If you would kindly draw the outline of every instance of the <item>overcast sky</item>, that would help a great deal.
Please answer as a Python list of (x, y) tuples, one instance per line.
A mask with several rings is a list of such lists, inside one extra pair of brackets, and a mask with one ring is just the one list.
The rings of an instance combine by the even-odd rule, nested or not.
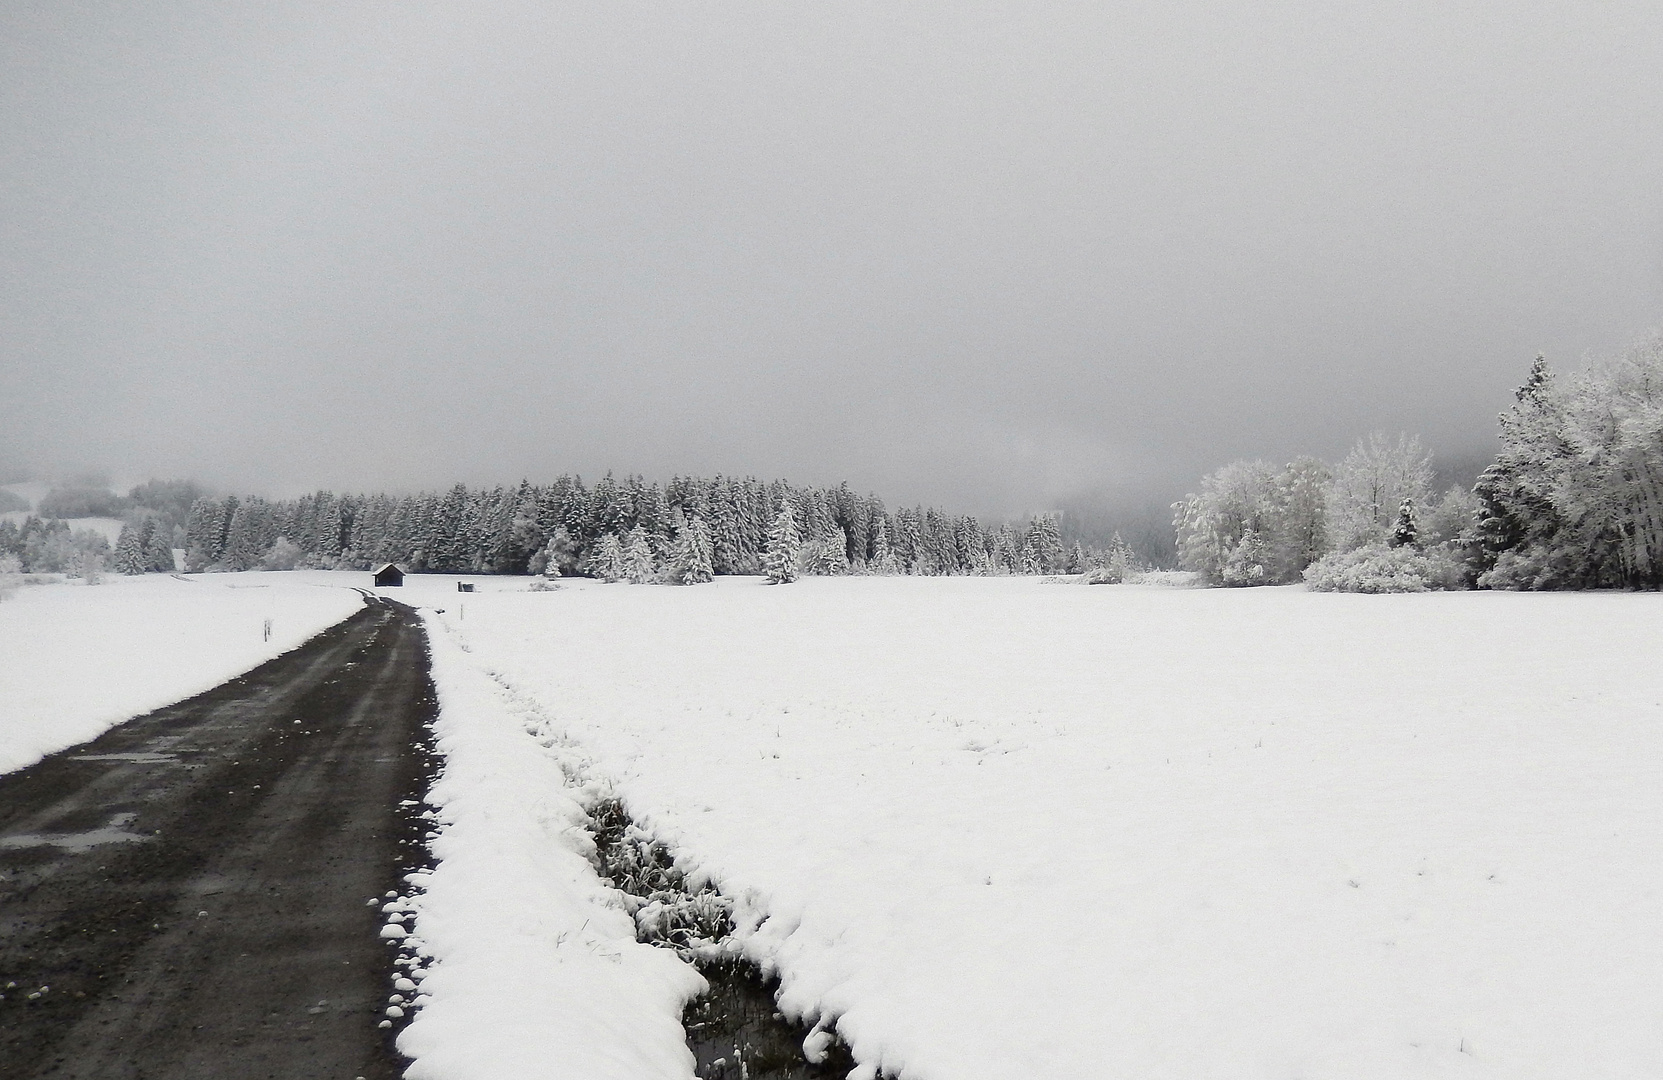
[(505, 2), (31, 3), (0, 5), (0, 471), (100, 467), (124, 480), (180, 475), (270, 493), (547, 479), (562, 471), (745, 473), (835, 483), (991, 515), (1077, 498), (1171, 497), (1232, 457), (1338, 456), (1364, 431), (1409, 430), (1451, 455), (1490, 445), (1495, 418), (1539, 350), (1565, 368), (1629, 343), (1663, 321), (1663, 3), (1636, 2), (913, 2), (755, 3)]

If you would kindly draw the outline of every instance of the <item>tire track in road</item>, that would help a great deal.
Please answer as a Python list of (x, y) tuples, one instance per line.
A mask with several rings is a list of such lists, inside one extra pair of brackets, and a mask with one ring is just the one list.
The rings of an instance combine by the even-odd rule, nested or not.
[(378, 938), (382, 915), (369, 901), (401, 886), (403, 875), (426, 860), (417, 811), (430, 767), (427, 739), (435, 708), (424, 630), (409, 608), (379, 600), (305, 645), (203, 695), (131, 721), (0, 781), (0, 1077), (104, 1080), (306, 1078), (389, 1080), (403, 1071), (389, 1029), (378, 1028), (392, 976), (392, 950)]

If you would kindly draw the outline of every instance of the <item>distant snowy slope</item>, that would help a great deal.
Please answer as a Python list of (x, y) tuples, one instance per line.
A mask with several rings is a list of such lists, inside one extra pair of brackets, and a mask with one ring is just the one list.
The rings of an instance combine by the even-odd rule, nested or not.
[(90, 517), (88, 518), (71, 518), (66, 520), (71, 529), (76, 531), (89, 530), (102, 534), (113, 549), (117, 542), (124, 523), (120, 518)]
[(440, 617), (476, 664), (538, 701), (552, 737), (570, 737), (646, 826), (740, 902), (751, 955), (779, 970), (789, 1011), (833, 1015), (861, 1061), (910, 1080), (1007, 1080), (1012, 1076), (1185, 1078), (1658, 1077), (1663, 1060), (1663, 595), (1316, 595), (1300, 589), (1184, 590), (1048, 585), (1025, 579), (841, 579), (770, 588), (743, 579), (686, 589), (571, 583), (551, 593), (482, 592)]
[[(210, 688), (296, 646), (362, 607), (361, 596), (349, 589), (290, 583), (273, 573), (256, 584), (243, 575), (220, 584), (211, 577), (188, 581), (166, 576), (106, 577), (101, 585), (55, 584), (22, 587), (0, 604), (0, 774), (28, 765), (45, 755), (94, 737), (111, 725)], [(263, 641), (263, 623), (272, 620), (272, 640)]]
[(2, 485), (0, 488), (7, 491), (29, 503), (31, 508), (39, 503), (51, 489), (51, 485), (44, 482), (33, 481)]

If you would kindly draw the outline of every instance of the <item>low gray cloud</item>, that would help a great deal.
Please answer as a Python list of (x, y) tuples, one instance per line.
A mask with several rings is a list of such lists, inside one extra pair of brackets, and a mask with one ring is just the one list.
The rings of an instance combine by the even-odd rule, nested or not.
[(1368, 429), (1408, 430), (1453, 455), (1479, 448), (1537, 350), (1564, 361), (1619, 347), (1658, 322), (1663, 303), (1663, 8), (1642, 2), (1373, 5), (1140, 3), (554, 4), (359, 3), (10, 5), (0, 17), (0, 457), (20, 468), (103, 467), (119, 477), (182, 475), (269, 491), (507, 481), (568, 471), (737, 472), (836, 482), (994, 515), (1080, 499), (1158, 500), (1234, 456), (1336, 455)]

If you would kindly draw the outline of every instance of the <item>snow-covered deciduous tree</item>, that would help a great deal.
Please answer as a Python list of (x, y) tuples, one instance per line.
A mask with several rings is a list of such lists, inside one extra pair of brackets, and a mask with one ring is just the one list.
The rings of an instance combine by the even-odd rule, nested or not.
[(1262, 461), (1239, 461), (1223, 466), (1204, 478), (1199, 492), (1174, 505), (1174, 523), (1181, 568), (1197, 572), (1210, 583), (1236, 585), (1275, 584), (1298, 580), (1303, 569), (1325, 552), (1327, 545), (1327, 495), (1331, 476), (1325, 464), (1313, 458), (1301, 457), (1279, 470)]
[[(1275, 469), (1261, 461), (1238, 461), (1225, 465), (1203, 478), (1200, 494), (1192, 494), (1173, 506), (1180, 567), (1197, 572), (1212, 583), (1223, 583), (1225, 567), (1234, 559), (1238, 565), (1232, 574), (1238, 584), (1244, 571), (1238, 551), (1249, 532), (1261, 537), (1270, 525), (1275, 506)], [(1249, 547), (1257, 551), (1259, 541)]]
[(1304, 577), (1311, 590), (1323, 592), (1397, 593), (1426, 591), (1432, 574), (1426, 557), (1411, 546), (1394, 547), (1377, 542), (1333, 553), (1307, 567)]
[(1272, 508), (1268, 516), (1268, 529), (1264, 535), (1270, 546), (1270, 569), (1276, 581), (1297, 581), (1304, 568), (1325, 554), (1329, 547), (1327, 528), (1327, 491), (1333, 475), (1327, 465), (1314, 457), (1302, 456), (1287, 464), (1275, 479)]
[(1228, 586), (1248, 586), (1266, 584), (1274, 580), (1271, 570), (1266, 565), (1270, 558), (1270, 546), (1256, 529), (1248, 529), (1242, 536), (1219, 569), (1219, 578), (1221, 583)]
[(1431, 459), (1414, 436), (1401, 434), (1394, 439), (1378, 432), (1361, 439), (1334, 470), (1326, 499), (1328, 544), (1332, 550), (1341, 551), (1388, 540), (1403, 499), (1408, 498), (1421, 505), (1427, 501), (1433, 476)]
[(528, 572), (542, 574), (549, 577), (567, 576), (577, 573), (581, 567), (580, 548), (564, 525), (558, 525), (551, 531), (546, 545), (528, 564)]
[(260, 566), (269, 571), (294, 570), (304, 555), (299, 546), (280, 535), (261, 557)]
[(1459, 486), (1452, 486), (1434, 503), (1420, 521), (1420, 537), (1423, 544), (1429, 546), (1446, 543), (1465, 545), (1474, 539), (1479, 502), (1472, 492)]
[(782, 499), (779, 511), (768, 533), (767, 542), (763, 555), (764, 572), (769, 582), (774, 584), (793, 583), (798, 577), (801, 542), (796, 523), (796, 511), (789, 499)]

